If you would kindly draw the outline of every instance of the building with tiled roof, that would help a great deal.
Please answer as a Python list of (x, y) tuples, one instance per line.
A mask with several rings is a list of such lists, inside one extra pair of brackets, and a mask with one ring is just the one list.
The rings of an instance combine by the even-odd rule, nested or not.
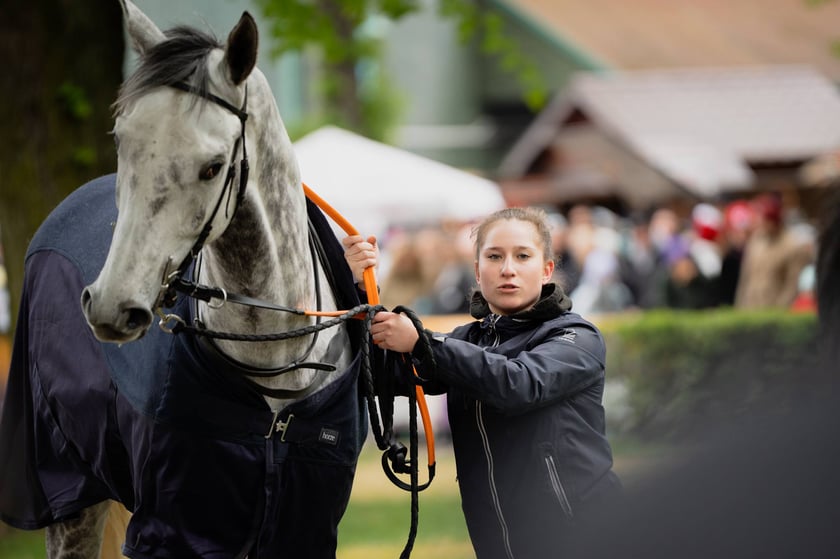
[(840, 72), (840, 2), (791, 0), (680, 0), (494, 0), (493, 5), (507, 16), (512, 29), (521, 34), (528, 30), (554, 48), (557, 71), (549, 79), (554, 88), (553, 99), (507, 149), (496, 174), (510, 203), (568, 204), (575, 200), (601, 201), (636, 209), (669, 200), (721, 199), (764, 189), (791, 190), (809, 200), (799, 168), (808, 160), (840, 146), (840, 99), (837, 88)]
[(638, 209), (675, 198), (713, 200), (742, 194), (758, 189), (790, 189), (799, 185), (798, 168), (810, 159), (840, 146), (840, 92), (834, 83), (812, 66), (737, 66), (726, 68), (692, 68), (579, 74), (534, 121), (504, 158), (498, 173), (510, 203), (564, 203), (584, 199), (611, 199)]

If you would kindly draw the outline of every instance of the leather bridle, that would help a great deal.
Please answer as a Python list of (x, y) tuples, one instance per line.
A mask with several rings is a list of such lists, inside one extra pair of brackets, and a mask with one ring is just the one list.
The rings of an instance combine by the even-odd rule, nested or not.
[[(365, 338), (369, 338), (369, 326), (374, 313), (382, 308), (378, 300), (378, 291), (372, 270), (365, 270), (365, 284), (368, 288), (369, 303), (347, 311), (321, 312), (316, 260), (323, 252), (311, 230), (310, 243), (316, 276), (316, 290), (319, 309), (313, 312), (281, 306), (239, 295), (227, 293), (224, 289), (199, 285), (183, 278), (200, 253), (212, 229), (212, 224), (226, 196), (229, 202), (236, 173), (235, 158), (241, 143), (242, 147), (238, 188), (233, 216), (243, 201), (249, 173), (245, 134), (247, 118), (247, 84), (242, 108), (237, 108), (220, 97), (182, 82), (174, 82), (172, 87), (204, 98), (228, 110), (240, 119), (241, 129), (240, 136), (235, 143), (223, 189), (210, 216), (189, 252), (177, 269), (170, 273), (167, 265), (155, 309), (161, 317), (160, 327), (171, 334), (186, 330), (205, 338), (240, 339), (249, 341), (286, 339), (308, 334), (315, 334), (303, 356), (283, 368), (267, 370), (249, 370), (246, 374), (259, 377), (274, 376), (300, 368), (313, 368), (323, 370), (335, 370), (334, 365), (304, 362), (312, 350), (320, 330), (337, 325), (351, 318), (365, 317)], [(413, 546), (417, 528), (418, 506), (418, 493), (430, 485), (435, 475), (434, 439), (428, 410), (420, 381), (415, 372), (411, 378), (416, 383), (415, 390), (409, 390), (411, 447), (408, 451), (393, 439), (392, 418), (384, 432), (380, 426), (374, 398), (375, 391), (370, 368), (369, 346), (363, 341), (362, 348), (367, 403), (377, 445), (383, 451), (382, 466), (389, 479), (398, 487), (412, 492), (412, 517), (408, 540), (400, 557), (409, 557)], [(160, 307), (173, 307), (178, 292), (209, 303), (213, 299), (221, 300), (221, 305), (228, 302), (316, 317), (316, 324), (295, 331), (272, 335), (242, 336), (209, 332), (201, 325), (189, 326), (178, 315), (164, 315)], [(421, 485), (418, 478), (416, 406), (420, 407), (427, 439), (429, 480)], [(359, 234), (345, 219), (304, 184), (305, 194), (349, 233)], [(279, 398), (296, 398), (305, 394), (306, 390), (269, 389), (244, 376), (245, 381), (254, 389), (264, 395)], [(399, 307), (394, 312), (407, 312), (420, 333), (422, 324), (410, 310)], [(396, 477), (396, 473), (411, 474), (411, 483), (407, 484)], [(336, 316), (331, 320), (321, 323), (320, 316)], [(216, 349), (215, 356), (225, 358), (223, 354)], [(172, 321), (176, 323), (171, 329), (166, 325)], [(316, 256), (315, 248), (321, 249)]]
[(194, 285), (182, 279), (201, 251), (212, 229), (212, 224), (221, 207), (226, 195), (229, 201), (224, 205), (228, 207), (233, 190), (232, 185), (237, 175), (235, 161), (239, 146), (242, 145), (242, 158), (239, 165), (239, 183), (231, 219), (235, 214), (244, 199), (249, 173), (249, 166), (246, 143), (246, 124), (248, 117), (247, 108), (248, 92), (246, 83), (242, 108), (238, 108), (221, 98), (205, 90), (197, 88), (184, 82), (173, 82), (170, 86), (185, 92), (193, 94), (208, 100), (226, 109), (239, 118), (241, 125), (240, 137), (235, 142), (223, 188), (217, 201), (210, 215), (193, 245), (184, 259), (174, 271), (170, 272), (169, 267), (164, 271), (160, 294), (154, 308), (169, 307), (174, 305), (177, 292), (188, 292), (194, 289)]
[[(239, 118), (241, 125), (240, 136), (235, 143), (222, 190), (210, 215), (190, 250), (179, 266), (172, 272), (165, 270), (160, 293), (155, 309), (161, 317), (161, 326), (165, 331), (184, 330), (198, 333), (205, 331), (203, 326), (187, 327), (177, 315), (166, 315), (159, 309), (174, 306), (178, 293), (182, 293), (196, 300), (203, 300), (213, 307), (218, 308), (228, 302), (303, 315), (304, 311), (263, 301), (239, 294), (229, 293), (222, 288), (204, 286), (185, 278), (191, 266), (195, 264), (212, 229), (212, 224), (227, 196), (226, 210), (229, 206), (236, 174), (235, 158), (241, 144), (242, 158), (239, 165), (239, 183), (231, 220), (243, 201), (249, 173), (249, 165), (246, 146), (247, 98), (247, 84), (242, 108), (237, 108), (220, 97), (182, 82), (174, 82), (171, 86), (182, 91), (202, 97), (228, 110)], [(319, 329), (315, 330), (303, 354), (289, 364), (278, 368), (266, 369), (249, 368), (222, 354), (210, 340), (200, 336), (217, 354), (227, 360), (228, 364), (247, 371), (250, 377), (272, 377), (302, 368), (310, 368), (328, 371), (336, 370), (333, 364), (306, 361), (317, 343)], [(305, 390), (271, 389), (255, 382), (245, 376), (245, 380), (255, 390), (264, 395), (279, 398), (295, 398), (305, 394)], [(315, 274), (317, 305), (320, 309), (321, 295), (316, 260), (324, 258), (318, 244), (313, 242), (313, 235), (310, 230), (309, 235)], [(176, 321), (176, 328), (170, 329), (165, 325), (170, 321)], [(214, 306), (210, 301), (214, 299), (222, 301)], [(292, 338), (302, 334), (290, 333)], [(320, 322), (320, 316), (316, 316), (316, 324)]]

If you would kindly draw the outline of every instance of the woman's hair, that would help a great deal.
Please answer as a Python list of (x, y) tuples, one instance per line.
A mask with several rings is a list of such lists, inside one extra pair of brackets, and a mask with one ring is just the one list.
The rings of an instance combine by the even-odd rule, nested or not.
[(478, 261), (481, 248), (491, 227), (498, 222), (504, 220), (519, 220), (531, 223), (535, 226), (542, 245), (543, 254), (545, 261), (554, 260), (552, 247), (551, 228), (548, 222), (547, 215), (542, 209), (534, 207), (513, 207), (497, 211), (487, 217), (477, 225), (473, 232), (475, 240), (475, 256)]

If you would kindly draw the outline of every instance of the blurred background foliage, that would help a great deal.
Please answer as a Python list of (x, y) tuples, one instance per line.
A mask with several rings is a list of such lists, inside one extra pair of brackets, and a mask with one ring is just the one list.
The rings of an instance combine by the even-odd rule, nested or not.
[[(321, 114), (290, 129), (291, 137), (299, 137), (328, 123), (356, 131), (376, 140), (385, 141), (396, 126), (402, 109), (401, 98), (386, 74), (379, 72), (365, 73), (358, 70), (368, 62), (378, 60), (382, 55), (383, 42), (377, 31), (377, 22), (383, 19), (394, 21), (418, 12), (422, 8), (420, 0), (255, 0), (271, 33), (271, 52), (276, 58), (288, 53), (316, 49), (322, 59), (321, 87), (326, 106)], [(548, 97), (548, 89), (541, 73), (520, 46), (507, 35), (502, 19), (496, 11), (484, 3), (467, 0), (443, 0), (438, 7), (439, 14), (456, 22), (459, 38), (464, 43), (476, 41), (482, 53), (495, 60), (503, 70), (523, 86), (525, 104), (535, 112), (544, 105)]]
[(801, 403), (801, 393), (816, 386), (828, 372), (818, 366), (820, 352), (817, 316), (811, 313), (796, 314), (781, 310), (747, 311), (723, 308), (711, 311), (657, 311), (624, 315), (600, 321), (608, 346), (608, 392), (612, 391), (611, 400), (605, 404), (611, 431), (617, 436), (631, 436), (645, 440), (676, 441), (707, 428), (712, 423), (721, 423), (746, 417), (757, 411), (772, 408), (782, 413)]

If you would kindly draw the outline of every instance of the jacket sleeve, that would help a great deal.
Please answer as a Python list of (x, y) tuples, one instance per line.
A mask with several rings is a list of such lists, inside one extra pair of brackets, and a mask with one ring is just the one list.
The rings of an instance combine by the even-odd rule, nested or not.
[(602, 336), (592, 325), (576, 324), (571, 326), (551, 328), (536, 344), (515, 354), (505, 355), (500, 348), (484, 348), (466, 341), (450, 337), (433, 340), (432, 347), (437, 367), (433, 378), (458, 390), (503, 412), (517, 414), (570, 397), (604, 379), (606, 350)]

